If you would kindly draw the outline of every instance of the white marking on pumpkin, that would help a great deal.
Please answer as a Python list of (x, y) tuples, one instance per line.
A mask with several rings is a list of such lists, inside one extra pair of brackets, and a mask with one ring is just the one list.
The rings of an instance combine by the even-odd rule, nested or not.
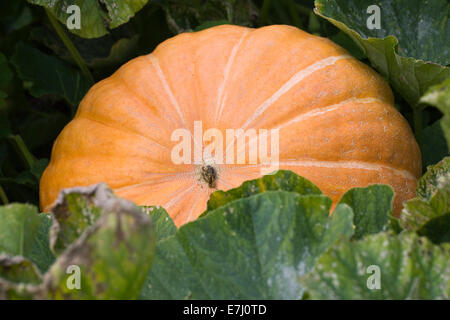
[(150, 142), (150, 144), (158, 146), (169, 151), (171, 150), (168, 147), (163, 145), (156, 141), (151, 139), (151, 138), (144, 135), (140, 133), (126, 127), (127, 126), (122, 126), (118, 128), (112, 125), (107, 124), (96, 119), (89, 118), (88, 116), (82, 114), (77, 118), (89, 121), (90, 121), (99, 125), (102, 125), (109, 128), (113, 130), (118, 130), (123, 131), (127, 133), (144, 139), (149, 142)]
[(282, 96), (291, 89), (297, 84), (305, 78), (313, 73), (333, 64), (339, 60), (344, 59), (351, 59), (352, 57), (348, 55), (341, 55), (339, 56), (331, 56), (316, 62), (309, 66), (299, 71), (295, 74), (279, 89), (268, 99), (261, 104), (256, 110), (254, 114), (250, 117), (242, 127), (244, 130), (263, 113), (272, 105)]
[(308, 112), (302, 114), (279, 126), (278, 130), (291, 124), (306, 120), (310, 118), (322, 115), (336, 110), (345, 105), (349, 103), (356, 103), (361, 104), (370, 103), (383, 102), (382, 100), (375, 98), (357, 98), (353, 97), (353, 98), (348, 99), (339, 103), (312, 110)]
[[(240, 128), (244, 130), (253, 122), (260, 116), (282, 96), (296, 85), (305, 78), (313, 73), (333, 64), (342, 59), (352, 59), (352, 57), (348, 55), (341, 55), (339, 56), (331, 56), (316, 62), (305, 68), (299, 71), (295, 74), (270, 97), (259, 106), (254, 113), (244, 124), (244, 125)], [(235, 136), (229, 145), (227, 146), (225, 154), (229, 151), (230, 147), (232, 147), (237, 137)]]
[[(195, 175), (194, 174), (193, 172), (186, 171), (188, 172), (165, 173), (148, 173), (148, 175), (161, 175), (161, 179), (152, 180), (147, 182), (135, 184), (130, 185), (116, 189), (115, 188), (115, 192), (124, 191), (138, 187), (140, 187), (148, 185), (152, 185), (160, 183), (168, 182), (180, 179), (180, 178), (184, 178)], [(168, 174), (171, 177), (167, 177)]]
[(380, 171), (383, 169), (389, 170), (395, 174), (407, 179), (416, 181), (417, 179), (413, 174), (406, 170), (396, 169), (392, 167), (386, 165), (376, 164), (360, 161), (330, 161), (308, 160), (289, 160), (287, 161), (280, 161), (279, 165), (288, 166), (313, 167), (335, 168), (354, 169), (359, 169), (373, 171)]
[[(349, 103), (360, 103), (362, 104), (367, 103), (384, 102), (380, 99), (374, 98), (357, 98), (353, 97), (353, 98), (348, 99), (339, 103), (312, 110), (308, 112), (304, 113), (289, 121), (275, 128), (276, 129), (280, 129), (295, 123), (306, 120), (310, 118), (322, 115), (336, 110), (345, 105)], [(237, 151), (237, 157), (241, 156), (242, 153), (246, 151), (245, 147), (253, 142), (254, 142), (255, 138), (250, 140)]]
[[(189, 222), (193, 211), (196, 204), (197, 204), (198, 200), (202, 194), (202, 192), (199, 192), (195, 198), (189, 211), (189, 213), (185, 222), (186, 223), (188, 223)], [(204, 192), (205, 188), (203, 191)], [(207, 189), (206, 192), (207, 194)]]
[(188, 188), (181, 192), (175, 197), (173, 198), (165, 204), (161, 206), (164, 208), (167, 210), (167, 209), (175, 204), (187, 193), (193, 188), (197, 185), (193, 184)]
[(185, 128), (187, 128), (185, 119), (184, 118), (178, 103), (173, 93), (161, 68), (158, 60), (154, 55), (150, 54), (149, 53), (148, 57), (154, 67), (155, 68), (164, 88), (172, 104), (176, 110)]
[(229, 77), (230, 70), (234, 61), (236, 54), (242, 43), (245, 37), (249, 32), (250, 31), (246, 30), (232, 50), (224, 71), (224, 79), (219, 88), (218, 91), (217, 105), (215, 119), (215, 124), (219, 120), (222, 114), (226, 98), (224, 98), (223, 94), (225, 87), (226, 84)]
[[(187, 129), (186, 121), (184, 118), (179, 105), (174, 95), (160, 66), (157, 58), (151, 54), (149, 54), (148, 57), (152, 64), (155, 68), (159, 77), (168, 96), (172, 104), (176, 110), (182, 122), (184, 128)], [(198, 141), (195, 139), (190, 130), (188, 130), (193, 140), (194, 144), (194, 148), (195, 148), (201, 152), (201, 148), (199, 145)]]

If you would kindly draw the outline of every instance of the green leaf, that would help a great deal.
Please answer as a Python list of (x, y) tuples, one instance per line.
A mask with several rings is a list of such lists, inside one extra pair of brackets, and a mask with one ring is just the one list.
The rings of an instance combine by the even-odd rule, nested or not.
[[(136, 56), (136, 47), (141, 37), (139, 34), (130, 35), (130, 33), (120, 29), (116, 29), (110, 35), (96, 39), (86, 39), (70, 34), (68, 36), (78, 50), (83, 59), (88, 67), (95, 69), (116, 66), (123, 63)], [(73, 61), (72, 57), (63, 43), (54, 31), (48, 28), (42, 27), (36, 27), (31, 32), (31, 38), (43, 44), (50, 49), (59, 57), (67, 61)]]
[(450, 157), (446, 157), (439, 162), (435, 165), (428, 167), (426, 173), (419, 179), (418, 184), (416, 191), (417, 194), (421, 199), (430, 200), (433, 194), (438, 190), (438, 186), (439, 180), (450, 172)]
[[(337, 244), (319, 259), (313, 271), (300, 281), (308, 287), (308, 293), (312, 299), (450, 299), (450, 246), (437, 246), (413, 233), (403, 233), (397, 236), (387, 233), (381, 233), (376, 235), (371, 235), (355, 242), (343, 241)], [(379, 274), (380, 286), (377, 290), (376, 281)]]
[(32, 262), (20, 256), (13, 256), (2, 254), (0, 254), (0, 283), (5, 280), (9, 282), (18, 283), (30, 283), (39, 284), (42, 280), (42, 276), (37, 268), (33, 264)]
[[(100, 187), (97, 202), (97, 204), (102, 206), (102, 215), (93, 225), (84, 231), (80, 238), (67, 248), (58, 258), (44, 277), (42, 293), (45, 298), (58, 299), (136, 299), (150, 268), (155, 250), (155, 235), (153, 225), (149, 217), (141, 211), (141, 209), (132, 203), (118, 198), (109, 198), (107, 193), (102, 193)], [(72, 288), (67, 285), (71, 280), (72, 273), (66, 271), (71, 266), (78, 266), (80, 273), (80, 289)]]
[(39, 215), (41, 222), (37, 233), (35, 237), (33, 245), (31, 251), (27, 256), (39, 269), (42, 273), (46, 272), (53, 263), (55, 261), (55, 257), (51, 251), (50, 248), (49, 236), (50, 228), (52, 224), (52, 220), (50, 215), (43, 213)]
[(426, 236), (436, 243), (438, 243), (450, 240), (450, 158), (446, 158), (436, 165), (428, 167), (427, 173), (419, 180), (417, 191), (418, 197), (412, 199), (406, 202), (400, 216), (399, 221), (402, 227), (408, 230), (418, 231), (419, 234)]
[(355, 43), (345, 32), (341, 31), (338, 32), (338, 33), (330, 37), (331, 40), (339, 45), (345, 49), (353, 56), (357, 59), (361, 60), (365, 58), (365, 54), (363, 52)]
[[(381, 0), (375, 3), (371, 0), (350, 1), (342, 0), (315, 0), (315, 12), (349, 35), (362, 50), (376, 69), (381, 73), (412, 107), (417, 108), (417, 103), (422, 95), (430, 86), (438, 84), (450, 77), (450, 68), (444, 66), (450, 64), (450, 25), (448, 18), (450, 6), (446, 0), (425, 1), (417, 0)], [(381, 28), (370, 30), (367, 26), (367, 20), (371, 14), (367, 14), (368, 7), (375, 4), (380, 8)]]
[(157, 241), (158, 241), (173, 235), (176, 233), (177, 229), (173, 221), (168, 214), (166, 210), (161, 207), (157, 206), (149, 206), (147, 207), (142, 207), (143, 211), (150, 216), (155, 226)]
[(51, 212), (54, 218), (50, 234), (50, 247), (55, 254), (59, 254), (80, 237), (83, 232), (89, 227), (93, 225), (104, 211), (110, 211), (109, 205), (115, 201), (115, 197), (110, 189), (104, 184), (98, 184), (88, 187), (78, 187), (65, 189), (60, 192)]
[(420, 100), (421, 103), (425, 103), (436, 107), (443, 113), (443, 117), (431, 126), (424, 130), (424, 139), (425, 143), (423, 152), (426, 159), (424, 160), (425, 164), (432, 164), (446, 156), (450, 155), (450, 76), (447, 80), (438, 85), (430, 87), (423, 97)]
[(51, 11), (63, 25), (67, 25), (73, 13), (68, 13), (67, 10), (70, 5), (75, 5), (79, 7), (80, 11), (80, 28), (69, 29), (72, 33), (84, 38), (97, 38), (108, 34), (108, 28), (113, 29), (129, 21), (149, 0), (135, 0), (131, 1), (115, 0), (104, 0), (100, 1), (88, 0), (28, 0), (30, 3), (42, 6)]
[(0, 299), (30, 299), (35, 291), (36, 293), (36, 286), (42, 282), (42, 276), (34, 264), (25, 258), (18, 256), (11, 256), (3, 254), (0, 254)]
[(425, 167), (436, 163), (442, 159), (450, 154), (450, 117), (444, 117), (439, 120), (435, 122), (431, 125), (425, 128), (422, 135), (423, 143), (421, 147), (422, 153), (423, 163), (423, 167)]
[(352, 210), (346, 205), (338, 205), (331, 217), (329, 213), (332, 200), (322, 195), (300, 195), (294, 192), (278, 191), (267, 191), (227, 203), (212, 211), (207, 215), (181, 227), (175, 234), (158, 242), (155, 260), (140, 296), (141, 299), (298, 299), (302, 297), (305, 288), (294, 280), (310, 270), (319, 256), (340, 237), (350, 237), (353, 233)]
[(319, 188), (315, 186), (312, 182), (298, 175), (291, 171), (283, 170), (278, 170), (276, 174), (271, 175), (267, 175), (261, 178), (244, 182), (241, 186), (227, 191), (217, 191), (212, 194), (207, 204), (207, 211), (203, 215), (224, 205), (230, 202), (268, 191), (286, 191), (295, 192), (301, 195), (322, 194)]
[(15, 66), (18, 75), (26, 85), (32, 95), (36, 97), (40, 97), (46, 95), (56, 95), (64, 99), (74, 107), (77, 106), (89, 88), (89, 81), (83, 77), (81, 73), (66, 63), (52, 56), (46, 54), (21, 42), (16, 46), (16, 50), (11, 59), (11, 63)]
[(0, 253), (4, 253), (12, 255), (28, 256), (32, 249), (35, 237), (38, 231), (41, 221), (37, 212), (37, 208), (31, 205), (25, 204), (9, 204), (11, 205), (0, 206)]
[(355, 188), (351, 189), (344, 194), (339, 202), (346, 204), (352, 208), (354, 216), (355, 233), (353, 237), (355, 239), (359, 239), (367, 235), (377, 233), (383, 231), (387, 228), (390, 216), (392, 212), (392, 204), (394, 195), (394, 191), (390, 186), (384, 185), (373, 185), (365, 188)]

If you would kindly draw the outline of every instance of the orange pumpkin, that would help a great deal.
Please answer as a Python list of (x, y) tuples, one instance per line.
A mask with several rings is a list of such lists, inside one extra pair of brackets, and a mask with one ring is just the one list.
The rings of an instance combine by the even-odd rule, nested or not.
[[(345, 191), (353, 187), (382, 183), (391, 185), (395, 191), (394, 212), (398, 214), (404, 200), (413, 197), (418, 178), (421, 173), (421, 155), (408, 123), (394, 107), (393, 95), (387, 83), (369, 67), (353, 58), (343, 49), (327, 39), (311, 35), (291, 26), (270, 26), (257, 29), (224, 25), (197, 32), (180, 34), (160, 44), (151, 54), (133, 59), (124, 65), (111, 76), (94, 85), (83, 99), (73, 120), (65, 127), (54, 144), (50, 163), (41, 178), (40, 197), (42, 210), (48, 211), (61, 189), (105, 182), (120, 196), (142, 205), (161, 205), (167, 210), (178, 226), (195, 219), (204, 211), (211, 192), (217, 189), (226, 190), (238, 186), (244, 181), (261, 176), (261, 162), (251, 164), (246, 155), (245, 163), (202, 162), (175, 164), (171, 152), (180, 143), (171, 136), (180, 127), (194, 133), (194, 121), (201, 121), (203, 131), (214, 127), (225, 135), (226, 129), (279, 129), (279, 168), (293, 171), (313, 182), (336, 203)], [(245, 148), (235, 152), (249, 151), (250, 139), (245, 139)]]

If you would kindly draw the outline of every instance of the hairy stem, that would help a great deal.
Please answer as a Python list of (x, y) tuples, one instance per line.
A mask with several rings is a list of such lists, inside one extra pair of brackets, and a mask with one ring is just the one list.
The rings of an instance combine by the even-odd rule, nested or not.
[(94, 79), (84, 60), (81, 56), (79, 52), (73, 43), (69, 38), (57, 20), (51, 12), (47, 9), (45, 9), (50, 22), (60, 38), (66, 47), (84, 75), (89, 80), (91, 85), (94, 84)]
[(4, 190), (0, 184), (0, 199), (4, 205), (9, 204), (9, 201)]
[(29, 169), (31, 168), (35, 160), (34, 156), (31, 153), (24, 142), (20, 135), (12, 135), (8, 136), (8, 138), (11, 142), (12, 143), (14, 148), (19, 155), (23, 162), (26, 168)]

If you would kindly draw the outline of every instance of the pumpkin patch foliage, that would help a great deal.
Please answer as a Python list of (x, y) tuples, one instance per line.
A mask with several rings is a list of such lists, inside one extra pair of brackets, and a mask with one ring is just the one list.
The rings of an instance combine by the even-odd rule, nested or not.
[[(450, 299), (450, 4), (444, 0), (204, 0), (29, 0), (0, 2), (0, 300), (81, 299), (195, 300)], [(206, 154), (201, 136), (199, 158), (195, 163), (173, 162), (174, 137), (183, 129), (189, 131), (189, 153), (198, 158), (197, 121), (202, 120), (202, 134), (215, 127), (223, 136), (228, 129), (243, 130), (244, 147), (239, 149), (240, 132), (220, 145), (217, 132), (211, 134), (227, 158), (230, 146), (249, 163), (222, 163)], [(273, 130), (279, 130), (280, 151), (276, 169), (263, 172), (261, 164), (250, 163), (252, 139), (260, 144), (262, 135), (253, 137), (244, 129), (265, 130), (270, 156), (274, 159)], [(260, 148), (254, 155), (258, 161), (264, 156)]]

